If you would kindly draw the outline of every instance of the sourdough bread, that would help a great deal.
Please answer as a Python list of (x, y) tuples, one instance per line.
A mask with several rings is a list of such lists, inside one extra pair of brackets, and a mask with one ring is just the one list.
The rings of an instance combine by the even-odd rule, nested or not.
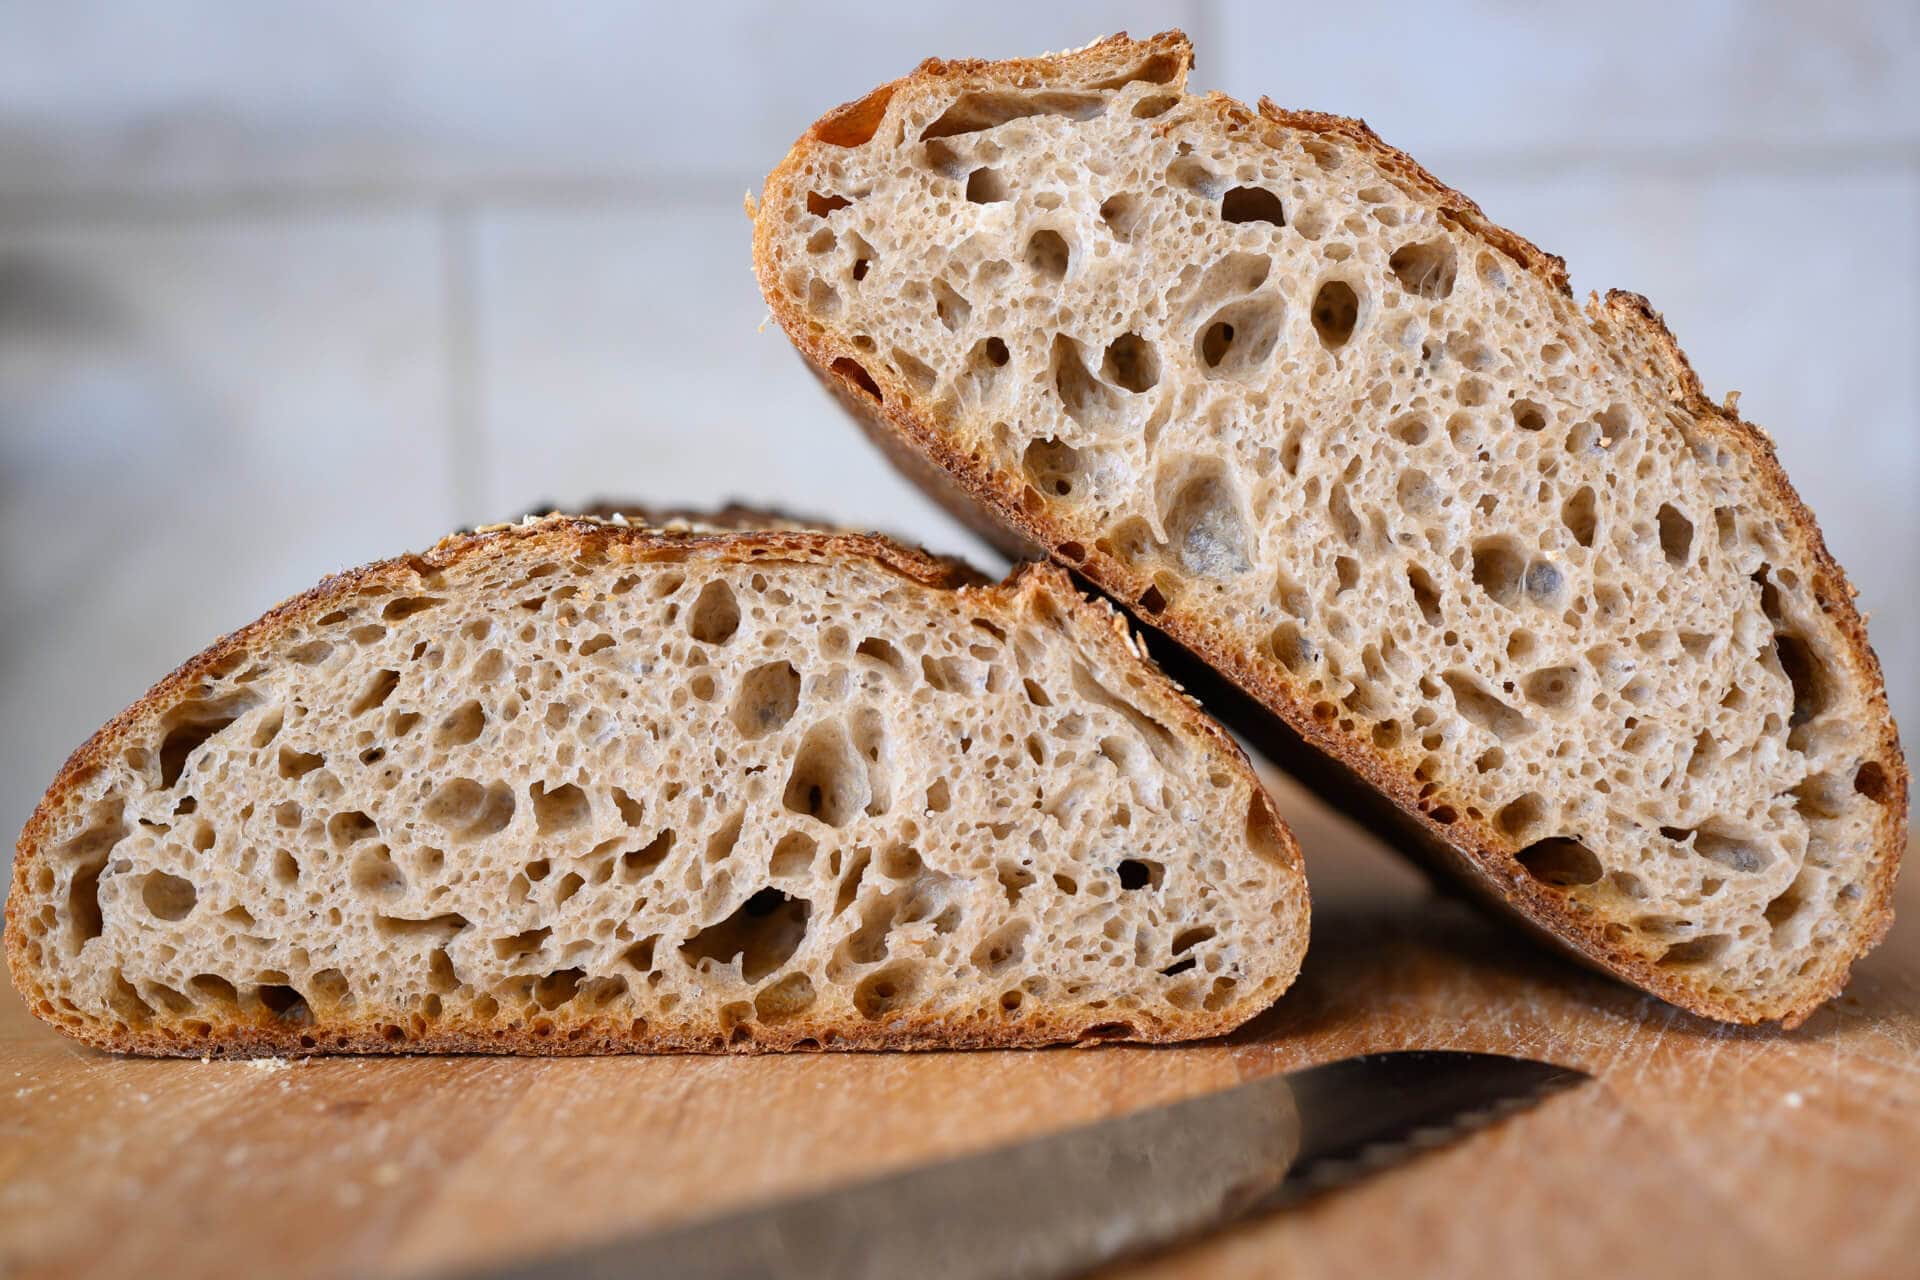
[(75, 752), (20, 836), (5, 935), (13, 978), (35, 1014), (99, 1047), (149, 1054), (495, 1051), (530, 1053), (1000, 1046), (1094, 1039), (1170, 1040), (1223, 1032), (1266, 1006), (1294, 978), (1307, 937), (1307, 898), (1296, 849), (1237, 746), (1141, 656), (1126, 623), (1049, 566), (1029, 566), (1000, 584), (876, 537), (812, 532), (704, 533), (553, 516), (448, 538), (429, 552), (332, 577), (192, 659)]
[(1883, 934), (1905, 829), (1908, 775), (1853, 593), (1759, 430), (1709, 400), (1656, 313), (1633, 294), (1576, 304), (1561, 262), (1501, 227), (1355, 121), (1184, 91), (1192, 50), (1177, 31), (1140, 42), (1117, 36), (1071, 54), (1000, 63), (934, 61), (817, 121), (770, 177), (755, 211), (755, 269), (774, 315), (810, 362), (897, 463), (1004, 545), (1044, 547), (1242, 690), (1450, 870), (1590, 960), (1692, 1011), (1727, 1020), (1797, 1022), (1844, 984), (1850, 964)]

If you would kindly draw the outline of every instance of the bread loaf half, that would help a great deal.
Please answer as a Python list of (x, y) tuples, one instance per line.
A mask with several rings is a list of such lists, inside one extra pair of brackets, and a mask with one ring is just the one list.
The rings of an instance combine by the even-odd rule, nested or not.
[(1100, 1038), (1171, 1040), (1225, 1031), (1267, 1005), (1295, 976), (1307, 938), (1307, 895), (1295, 846), (1236, 745), (1146, 660), (1122, 620), (1049, 566), (1028, 567), (1001, 584), (875, 537), (810, 532), (678, 533), (552, 516), (447, 539), (429, 552), (332, 577), (192, 659), (75, 752), (21, 835), (6, 919), (13, 979), (37, 1015), (90, 1044), (148, 1054), (493, 1051), (535, 1053), (1028, 1045)]
[(1593, 961), (1688, 1009), (1724, 1020), (1797, 1022), (1843, 985), (1850, 963), (1882, 935), (1904, 832), (1908, 775), (1852, 591), (1758, 430), (1709, 400), (1654, 310), (1633, 294), (1576, 304), (1560, 261), (1499, 226), (1356, 121), (1185, 92), (1190, 46), (1172, 32), (1143, 42), (1116, 37), (1071, 54), (1000, 63), (934, 61), (817, 121), (770, 177), (756, 211), (755, 268), (778, 323), (898, 462), (965, 513), (1072, 566), (1252, 697), (1447, 867)]

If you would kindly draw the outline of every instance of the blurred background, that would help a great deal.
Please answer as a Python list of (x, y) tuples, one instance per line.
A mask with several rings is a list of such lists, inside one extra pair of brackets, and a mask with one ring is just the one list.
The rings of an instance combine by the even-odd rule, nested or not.
[(204, 644), (335, 569), (426, 545), (453, 527), (609, 493), (683, 504), (746, 496), (905, 532), (940, 550), (980, 549), (869, 451), (770, 326), (749, 269), (744, 197), (818, 113), (934, 56), (1011, 56), (1181, 25), (1199, 46), (1195, 86), (1363, 117), (1502, 222), (1569, 260), (1576, 291), (1633, 288), (1664, 311), (1714, 398), (1738, 388), (1744, 415), (1766, 426), (1868, 608), (1898, 715), (1920, 726), (1920, 14), (1913, 0), (1545, 6), (1517, 3), (1285, 5), (1257, 0), (969, 5), (502, 3), (0, 3), (0, 825), (11, 840), (63, 759), (91, 730)]

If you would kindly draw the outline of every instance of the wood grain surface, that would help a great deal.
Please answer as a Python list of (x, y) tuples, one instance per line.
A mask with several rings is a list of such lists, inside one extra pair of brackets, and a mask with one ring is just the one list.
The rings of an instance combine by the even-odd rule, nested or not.
[[(1791, 1034), (1709, 1025), (1559, 959), (1429, 887), (1370, 840), (1283, 782), (1274, 791), (1306, 849), (1315, 895), (1313, 942), (1300, 982), (1277, 1006), (1229, 1039), (1195, 1046), (958, 1054), (567, 1060), (477, 1058), (214, 1063), (119, 1059), (74, 1045), (32, 1020), (10, 990), (0, 996), (0, 1276), (426, 1275), (677, 1220), (1060, 1127), (1357, 1052), (1421, 1046), (1497, 1050), (1579, 1065), (1599, 1079), (1500, 1127), (1336, 1195), (1124, 1269), (1134, 1277), (1324, 1275), (1913, 1275), (1920, 1251), (1920, 930), (1906, 920), (1858, 970), (1848, 993)], [(1920, 913), (1911, 876), (1898, 905)]]

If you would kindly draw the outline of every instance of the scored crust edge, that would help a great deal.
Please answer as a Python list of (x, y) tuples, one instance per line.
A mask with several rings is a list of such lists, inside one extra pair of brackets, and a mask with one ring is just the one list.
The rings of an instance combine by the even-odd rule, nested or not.
[[(1616, 289), (1588, 299), (1588, 318), (1621, 334), (1621, 349), (1666, 383), (1672, 403), (1694, 416), (1705, 431), (1754, 461), (1759, 484), (1782, 509), (1784, 532), (1816, 566), (1813, 594), (1844, 640), (1844, 657), (1881, 728), (1874, 756), (1887, 771), (1889, 798), (1874, 821), (1880, 857), (1855, 926), (1831, 948), (1823, 968), (1771, 1000), (1701, 991), (1615, 943), (1520, 869), (1511, 840), (1464, 814), (1451, 825), (1438, 824), (1421, 809), (1411, 770), (1314, 719), (1309, 699), (1285, 676), (1244, 659), (1233, 644), (1175, 605), (1155, 614), (1136, 604), (1152, 582), (1100, 548), (1073, 543), (1074, 556), (1061, 552), (1071, 537), (1022, 502), (1021, 485), (946, 439), (933, 421), (912, 411), (915, 393), (883, 365), (860, 361), (861, 379), (835, 363), (861, 354), (834, 342), (777, 288), (776, 229), (759, 211), (784, 206), (792, 178), (816, 146), (845, 146), (874, 133), (895, 94), (941, 81), (1023, 88), (1152, 72), (1167, 59), (1178, 59), (1168, 79), (1193, 66), (1193, 50), (1183, 31), (1171, 30), (1137, 42), (1121, 32), (1067, 53), (1003, 61), (926, 59), (916, 70), (824, 115), (798, 139), (768, 179), (754, 216), (753, 266), (771, 313), (810, 367), (893, 464), (951, 513), (1011, 556), (1042, 549), (1258, 704), (1223, 713), (1257, 743), (1283, 733), (1272, 754), (1324, 778), (1339, 794), (1335, 799), (1420, 862), (1440, 864), (1458, 876), (1472, 896), (1521, 919), (1539, 937), (1690, 1012), (1728, 1022), (1796, 1027), (1845, 987), (1853, 963), (1879, 943), (1892, 923), (1892, 893), (1907, 839), (1910, 775), (1887, 700), (1881, 667), (1854, 601), (1856, 590), (1828, 549), (1814, 517), (1792, 486), (1765, 431), (1709, 398), (1660, 313), (1641, 295)], [(1438, 180), (1409, 155), (1383, 142), (1364, 121), (1320, 112), (1282, 109), (1264, 96), (1255, 109), (1216, 91), (1199, 98), (1232, 133), (1266, 121), (1336, 138), (1363, 151), (1390, 180), (1566, 297), (1572, 296), (1564, 261), (1489, 219), (1474, 201)], [(1321, 754), (1323, 761), (1305, 761), (1288, 737)]]
[[(423, 586), (442, 572), (472, 557), (554, 553), (635, 562), (711, 557), (734, 563), (834, 563), (861, 557), (928, 588), (983, 595), (1008, 606), (1022, 595), (1043, 594), (1073, 620), (1081, 640), (1105, 648), (1107, 658), (1144, 668), (1148, 683), (1140, 691), (1244, 778), (1295, 893), (1301, 916), (1291, 955), (1275, 958), (1274, 973), (1286, 975), (1276, 991), (1251, 983), (1245, 995), (1214, 1013), (1199, 1009), (1178, 1019), (1136, 1013), (1126, 1043), (1172, 1043), (1223, 1035), (1263, 1011), (1296, 980), (1306, 948), (1311, 904), (1297, 843), (1240, 745), (1151, 659), (1123, 614), (1103, 598), (1083, 594), (1064, 570), (1047, 563), (1023, 563), (997, 583), (956, 558), (938, 556), (878, 534), (820, 530), (795, 518), (732, 505), (714, 518), (691, 512), (645, 512), (669, 528), (629, 522), (625, 514), (646, 509), (608, 502), (609, 517), (552, 514), (450, 535), (426, 550), (339, 572), (208, 645), (95, 732), (66, 760), (20, 834), (6, 912), (5, 947), (11, 981), (32, 1014), (56, 1029), (98, 1049), (145, 1056), (247, 1057), (268, 1055), (466, 1053), (567, 1056), (630, 1052), (759, 1052), (796, 1050), (975, 1049), (1100, 1043), (1114, 1037), (1066, 1018), (1028, 1017), (1021, 1026), (972, 1030), (903, 1011), (884, 1026), (858, 1026), (822, 1016), (792, 1018), (743, 1045), (717, 1034), (683, 1033), (667, 1027), (638, 1036), (607, 1030), (574, 1038), (542, 1038), (527, 1027), (501, 1028), (448, 1016), (432, 1034), (393, 1040), (385, 1029), (406, 1020), (403, 1012), (377, 1009), (327, 1022), (324, 1050), (301, 1042), (310, 1030), (242, 1016), (215, 1023), (206, 1039), (191, 1039), (160, 1026), (116, 1035), (92, 1020), (78, 1026), (58, 1019), (36, 969), (27, 961), (21, 907), (25, 877), (43, 856), (55, 817), (67, 800), (113, 759), (131, 731), (204, 678), (232, 669), (258, 645), (354, 596)], [(762, 515), (783, 522), (780, 529), (751, 529)]]

